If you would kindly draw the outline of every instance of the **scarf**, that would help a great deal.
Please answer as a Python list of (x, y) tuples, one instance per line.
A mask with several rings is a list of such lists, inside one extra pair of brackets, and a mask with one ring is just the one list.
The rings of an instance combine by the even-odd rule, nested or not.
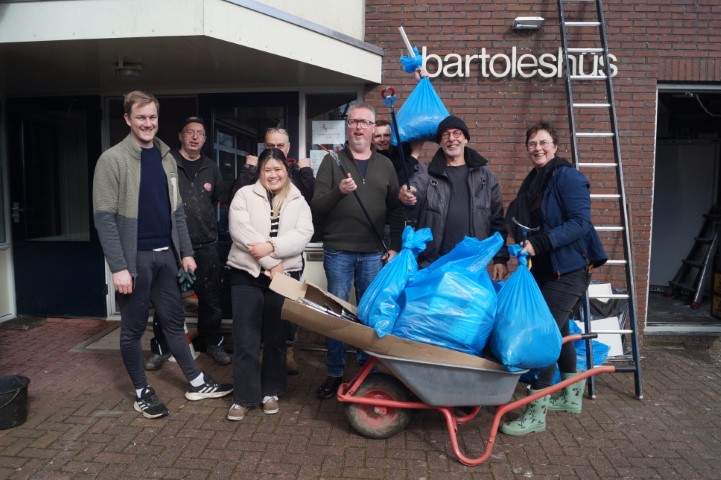
[(573, 167), (566, 159), (555, 157), (540, 168), (534, 168), (526, 177), (523, 181), (516, 197), (509, 205), (505, 221), (507, 230), (518, 244), (523, 240), (523, 231), (511, 220), (514, 218), (520, 223), (525, 226), (531, 227), (542, 226), (540, 225), (531, 225), (531, 213), (535, 208), (539, 208), (545, 189), (556, 168), (567, 167)]

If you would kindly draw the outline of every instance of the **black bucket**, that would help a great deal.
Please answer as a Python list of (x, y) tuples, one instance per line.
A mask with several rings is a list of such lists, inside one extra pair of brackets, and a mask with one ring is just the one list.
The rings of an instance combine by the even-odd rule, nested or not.
[(31, 380), (25, 376), (17, 375), (2, 375), (0, 378), (0, 430), (7, 429), (23, 424), (27, 418), (28, 386)]

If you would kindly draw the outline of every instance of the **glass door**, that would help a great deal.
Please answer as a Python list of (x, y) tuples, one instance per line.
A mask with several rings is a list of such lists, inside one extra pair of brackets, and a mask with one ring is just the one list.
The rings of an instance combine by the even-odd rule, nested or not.
[(12, 99), (8, 101), (8, 132), (10, 207), (17, 313), (31, 315), (106, 316), (104, 259), (97, 236), (93, 227), (91, 193), (92, 172), (100, 152), (100, 102), (98, 97), (65, 97), (34, 99)]

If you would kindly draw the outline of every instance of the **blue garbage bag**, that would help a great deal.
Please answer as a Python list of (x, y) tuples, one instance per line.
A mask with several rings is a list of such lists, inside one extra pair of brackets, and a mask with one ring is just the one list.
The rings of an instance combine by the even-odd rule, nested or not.
[[(401, 143), (419, 140), (426, 140), (435, 141), (438, 126), (442, 120), (449, 116), (449, 112), (434, 89), (428, 77), (423, 77), (396, 114), (396, 121)], [(392, 144), (399, 145), (394, 129), (392, 129)]]
[(411, 277), (401, 297), (401, 313), (396, 321), (393, 331), (394, 335), (419, 342), (436, 345), (478, 356), (485, 346), (493, 326), (496, 307), (496, 295), (486, 267), (504, 243), (500, 233), (483, 241), (469, 237), (460, 242), (454, 249)]
[[(593, 362), (593, 366), (600, 366), (607, 360), (611, 347), (597, 340), (592, 340)], [(577, 361), (577, 372), (588, 370), (586, 354), (586, 340), (575, 340), (573, 343), (576, 349)], [(575, 322), (570, 321), (569, 326), (569, 334), (575, 334), (582, 333), (582, 331)], [(553, 385), (561, 381), (560, 373), (557, 368), (553, 380)]]
[(535, 280), (527, 267), (527, 253), (521, 254), (522, 247), (518, 245), (511, 245), (508, 250), (517, 257), (519, 265), (498, 294), (498, 305), (494, 328), (489, 340), (490, 350), (503, 365), (513, 369), (525, 369), (544, 368), (556, 363), (560, 353), (562, 339), (556, 323)]
[(418, 270), (416, 256), (426, 248), (426, 242), (432, 240), (432, 234), (430, 228), (425, 228), (415, 231), (409, 226), (405, 226), (402, 237), (402, 250), (386, 265), (382, 269), (374, 279), (364, 293), (359, 305), (358, 314), (361, 323), (374, 328), (379, 339), (390, 333), (400, 312), (399, 298), (408, 281)]

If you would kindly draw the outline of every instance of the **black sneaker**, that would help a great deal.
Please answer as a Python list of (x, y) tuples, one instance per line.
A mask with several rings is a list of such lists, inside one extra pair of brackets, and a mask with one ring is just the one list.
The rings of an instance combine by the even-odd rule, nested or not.
[(186, 399), (194, 401), (210, 398), (220, 398), (230, 394), (233, 390), (233, 386), (230, 384), (220, 384), (214, 381), (210, 375), (206, 373), (203, 373), (204, 377), (204, 384), (197, 387), (195, 387), (190, 384), (185, 394)]
[(153, 388), (147, 385), (142, 391), (140, 397), (136, 397), (134, 405), (135, 410), (142, 413), (145, 418), (157, 418), (169, 415), (169, 411), (165, 405), (158, 399)]
[(160, 369), (163, 364), (170, 358), (170, 353), (164, 354), (159, 354), (153, 353), (146, 362), (144, 366), (145, 370), (152, 371)]
[(214, 359), (217, 364), (222, 365), (226, 365), (231, 363), (231, 358), (222, 346), (210, 345), (206, 349), (207, 355)]
[(334, 377), (328, 376), (323, 384), (318, 388), (317, 393), (317, 398), (322, 399), (329, 399), (336, 396), (338, 389), (340, 385), (343, 381), (342, 377)]

